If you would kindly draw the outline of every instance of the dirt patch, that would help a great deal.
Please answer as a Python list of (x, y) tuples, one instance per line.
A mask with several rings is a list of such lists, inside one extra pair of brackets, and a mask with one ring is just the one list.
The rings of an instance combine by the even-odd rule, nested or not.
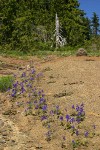
[[(85, 114), (85, 120), (79, 125), (81, 132), (88, 131), (89, 133), (89, 137), (83, 139), (83, 146), (81, 142), (81, 146), (74, 148), (78, 150), (100, 150), (100, 107), (99, 109), (100, 103), (100, 57), (68, 57), (60, 58), (55, 56), (45, 57), (45, 59), (41, 59), (34, 57), (32, 57), (27, 60), (22, 60), (11, 58), (0, 57), (1, 67), (0, 74), (5, 75), (8, 71), (12, 74), (14, 73), (18, 73), (18, 69), (23, 70), (28, 64), (32, 63), (37, 70), (38, 71), (43, 72), (43, 77), (39, 83), (39, 87), (44, 90), (45, 96), (46, 94), (47, 102), (48, 106), (52, 106), (59, 105), (60, 109), (65, 115), (71, 112), (72, 105), (84, 104)], [(41, 121), (38, 117), (34, 115), (24, 116), (22, 107), (18, 107), (15, 105), (16, 101), (15, 102), (11, 101), (6, 93), (1, 93), (0, 96), (0, 150), (35, 150), (39, 149), (46, 150), (59, 150), (66, 149), (71, 150), (73, 149), (70, 141), (73, 141), (73, 136), (66, 130), (62, 130), (62, 126), (58, 126), (59, 121), (57, 121), (51, 125), (53, 130), (53, 136), (52, 140), (48, 141), (46, 139), (47, 128), (43, 125)], [(66, 136), (66, 140), (61, 138), (65, 138), (62, 136)], [(95, 124), (95, 130), (93, 127)]]

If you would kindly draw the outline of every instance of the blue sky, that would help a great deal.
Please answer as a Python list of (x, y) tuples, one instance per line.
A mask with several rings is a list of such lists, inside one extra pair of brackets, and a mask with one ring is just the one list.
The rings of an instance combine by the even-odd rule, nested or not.
[(99, 17), (100, 20), (100, 0), (78, 0), (80, 4), (80, 9), (84, 10), (86, 12), (86, 16), (90, 18), (92, 17), (93, 12), (96, 12)]

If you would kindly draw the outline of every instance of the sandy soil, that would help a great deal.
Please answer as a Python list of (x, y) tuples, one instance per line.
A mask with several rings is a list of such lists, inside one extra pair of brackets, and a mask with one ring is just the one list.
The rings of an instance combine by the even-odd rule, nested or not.
[[(87, 147), (85, 146), (81, 146), (78, 148), (74, 148), (77, 150), (100, 150), (100, 57), (64, 57), (62, 58), (54, 56), (47, 56), (42, 59), (35, 57), (31, 57), (27, 60), (24, 60), (0, 56), (0, 76), (9, 74), (18, 73), (18, 69), (24, 69), (29, 63), (33, 64), (37, 71), (43, 72), (43, 77), (40, 82), (39, 85), (46, 95), (48, 105), (59, 105), (63, 112), (66, 108), (70, 113), (70, 109), (73, 104), (75, 105), (77, 104), (84, 103), (85, 111), (86, 115), (85, 120), (82, 124), (82, 126), (85, 130), (89, 130), (89, 132), (94, 132), (92, 126), (96, 125), (95, 134), (92, 138), (91, 136), (86, 139), (89, 143)], [(35, 116), (30, 115), (28, 116), (24, 116), (23, 113), (19, 113), (21, 109), (16, 107), (13, 102), (9, 100), (8, 95), (0, 92), (0, 150), (35, 150), (39, 149), (46, 150), (60, 150), (64, 149), (73, 150), (72, 146), (68, 142), (74, 138), (68, 134), (61, 129), (57, 127), (57, 124), (53, 125), (55, 135), (53, 139), (49, 142), (46, 141), (44, 136), (47, 131), (47, 129), (43, 126), (41, 121)], [(61, 133), (69, 139), (66, 147), (61, 147)]]

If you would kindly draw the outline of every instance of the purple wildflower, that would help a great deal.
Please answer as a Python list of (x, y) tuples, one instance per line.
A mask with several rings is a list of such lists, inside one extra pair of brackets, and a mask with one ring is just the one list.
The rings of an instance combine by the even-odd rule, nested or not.
[(35, 72), (34, 68), (32, 71), (31, 69), (31, 73), (34, 74)]
[(35, 79), (32, 77), (29, 79), (32, 81)]
[(84, 107), (84, 104), (83, 103), (79, 106)]
[(37, 78), (38, 78), (44, 74), (40, 73), (38, 75), (37, 73)]
[(56, 109), (59, 110), (59, 105), (58, 106), (57, 104)]
[(60, 120), (63, 121), (63, 116), (60, 116)]
[(93, 125), (93, 129), (96, 129), (96, 125)]
[(77, 115), (77, 116), (81, 116), (82, 114), (83, 113), (79, 111)]
[(46, 111), (47, 109), (47, 105), (45, 105), (42, 107), (43, 111)]
[(81, 118), (76, 118), (77, 123), (80, 123), (81, 122)]
[(72, 105), (72, 109), (75, 109), (75, 107), (76, 106)]
[(11, 96), (14, 97), (16, 96), (16, 93), (12, 93)]
[(54, 115), (54, 111), (52, 109), (50, 112), (50, 115)]
[(74, 120), (76, 119), (72, 118), (70, 119), (70, 123), (72, 123), (76, 121)]
[(20, 82), (20, 86), (23, 87), (23, 82)]
[(29, 101), (25, 102), (28, 104), (31, 104), (31, 102)]
[(80, 111), (78, 110), (80, 109), (78, 105), (76, 107), (76, 111)]
[(40, 107), (37, 105), (36, 104), (35, 109), (38, 109)]
[(16, 96), (16, 91), (17, 90), (13, 89), (12, 90), (11, 96), (14, 97)]
[(73, 129), (75, 129), (74, 125), (70, 127)]
[(75, 142), (76, 141), (72, 140), (72, 144), (75, 144)]
[(26, 75), (26, 73), (24, 71), (21, 76), (21, 77), (25, 77)]
[(45, 120), (46, 118), (47, 120), (47, 116), (42, 115), (44, 116), (41, 117), (41, 121)]
[(21, 103), (17, 102), (16, 101), (16, 105), (19, 105)]
[(41, 95), (41, 91), (40, 92), (39, 90), (38, 95)]
[(44, 95), (46, 94), (42, 94), (42, 97), (46, 96)]
[(77, 129), (76, 131), (76, 135), (78, 136), (79, 135), (79, 131)]
[(14, 78), (16, 78), (18, 76), (15, 74), (13, 74)]
[(50, 128), (50, 125), (48, 125), (48, 128)]
[(10, 88), (9, 87), (7, 91), (10, 92)]
[(51, 135), (51, 131), (48, 131), (46, 134), (47, 139), (50, 140), (52, 139), (50, 139)]
[(35, 105), (37, 102), (37, 100), (35, 100), (34, 103)]
[(39, 101), (41, 102), (39, 103), (45, 103), (46, 100), (42, 97), (41, 97)]
[(18, 82), (18, 81), (12, 85), (14, 86), (12, 87), (17, 88)]
[(83, 107), (80, 107), (80, 112), (83, 112)]
[(88, 137), (88, 133), (89, 135), (88, 131), (85, 131), (84, 135), (86, 136), (84, 137)]
[(42, 93), (45, 91), (41, 90)]
[(69, 121), (70, 117), (69, 115), (66, 115), (67, 123)]
[(25, 83), (29, 81), (28, 80), (24, 80)]
[(24, 93), (25, 91), (25, 89), (22, 85), (21, 89), (21, 93)]
[(66, 139), (66, 137), (64, 135), (63, 138), (64, 142)]
[(25, 111), (26, 113), (29, 109), (30, 108), (25, 108), (24, 112)]

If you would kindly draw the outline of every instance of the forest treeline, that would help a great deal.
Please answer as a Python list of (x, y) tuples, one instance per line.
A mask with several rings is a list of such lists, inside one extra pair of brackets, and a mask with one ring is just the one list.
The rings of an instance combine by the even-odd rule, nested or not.
[(0, 0), (0, 46), (2, 49), (15, 50), (26, 52), (28, 52), (44, 48), (45, 49), (49, 49), (53, 44), (52, 48), (55, 48), (55, 16), (57, 12), (61, 28), (61, 34), (66, 40), (66, 45), (73, 46), (82, 45), (86, 41), (91, 40), (92, 37), (94, 37), (98, 36), (99, 30), (99, 18), (98, 16), (94, 11), (92, 19), (87, 18), (85, 12), (79, 8), (80, 4), (77, 0)]

